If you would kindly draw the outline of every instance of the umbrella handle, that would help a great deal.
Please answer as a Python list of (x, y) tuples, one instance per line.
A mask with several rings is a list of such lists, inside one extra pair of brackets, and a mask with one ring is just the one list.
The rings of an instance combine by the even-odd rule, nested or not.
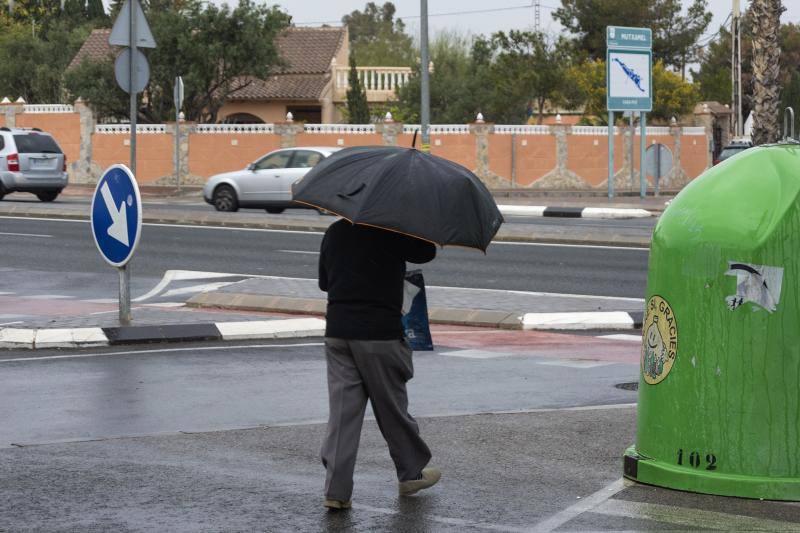
[(344, 199), (350, 198), (354, 196), (360, 192), (366, 187), (366, 183), (362, 183), (361, 185), (356, 188), (356, 189), (349, 193), (337, 193), (337, 196)]

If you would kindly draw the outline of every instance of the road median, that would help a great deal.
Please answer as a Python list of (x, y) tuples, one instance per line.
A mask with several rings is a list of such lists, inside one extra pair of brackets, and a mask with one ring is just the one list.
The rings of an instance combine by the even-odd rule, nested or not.
[[(143, 211), (143, 224), (182, 225), (225, 228), (312, 232), (323, 233), (334, 220), (334, 216), (313, 218), (308, 216), (265, 215), (260, 219), (248, 214), (210, 212), (200, 213), (175, 209), (151, 207)], [(642, 233), (614, 227), (588, 228), (581, 226), (543, 226), (513, 223), (504, 223), (493, 242), (593, 245), (628, 247), (649, 247), (650, 232)], [(78, 220), (89, 220), (88, 208), (79, 205), (47, 206), (25, 203), (4, 203), (0, 204), (0, 216)]]

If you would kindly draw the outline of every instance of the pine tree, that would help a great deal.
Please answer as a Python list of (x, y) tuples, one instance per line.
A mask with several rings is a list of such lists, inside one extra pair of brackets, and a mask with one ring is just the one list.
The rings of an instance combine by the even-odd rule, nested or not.
[(87, 18), (91, 21), (104, 21), (108, 18), (104, 9), (103, 5), (102, 0), (88, 0), (87, 9)]
[(370, 113), (365, 92), (359, 79), (355, 61), (355, 57), (351, 53), (349, 61), (350, 66), (349, 79), (349, 87), (347, 91), (347, 107), (350, 124), (365, 124), (370, 122)]
[(63, 14), (71, 23), (76, 25), (86, 21), (86, 9), (85, 0), (65, 0), (63, 10)]

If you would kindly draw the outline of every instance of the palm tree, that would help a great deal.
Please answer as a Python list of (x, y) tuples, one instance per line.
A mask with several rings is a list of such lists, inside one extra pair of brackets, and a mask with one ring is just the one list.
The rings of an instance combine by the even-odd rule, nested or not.
[(757, 145), (776, 141), (780, 138), (779, 125), (780, 88), (779, 81), (780, 69), (779, 64), (781, 52), (778, 39), (780, 27), (780, 15), (784, 8), (779, 0), (752, 0), (750, 6), (750, 17), (752, 21), (753, 57), (752, 61), (753, 79), (753, 129), (752, 133), (753, 143)]

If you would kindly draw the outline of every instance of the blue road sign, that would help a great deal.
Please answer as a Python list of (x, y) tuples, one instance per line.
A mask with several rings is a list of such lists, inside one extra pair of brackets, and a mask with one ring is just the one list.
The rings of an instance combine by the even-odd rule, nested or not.
[(101, 256), (112, 266), (122, 267), (131, 259), (140, 239), (142, 220), (141, 200), (137, 182), (129, 169), (123, 165), (113, 165), (105, 171), (98, 183), (93, 196), (91, 208), (91, 225), (93, 237)]

